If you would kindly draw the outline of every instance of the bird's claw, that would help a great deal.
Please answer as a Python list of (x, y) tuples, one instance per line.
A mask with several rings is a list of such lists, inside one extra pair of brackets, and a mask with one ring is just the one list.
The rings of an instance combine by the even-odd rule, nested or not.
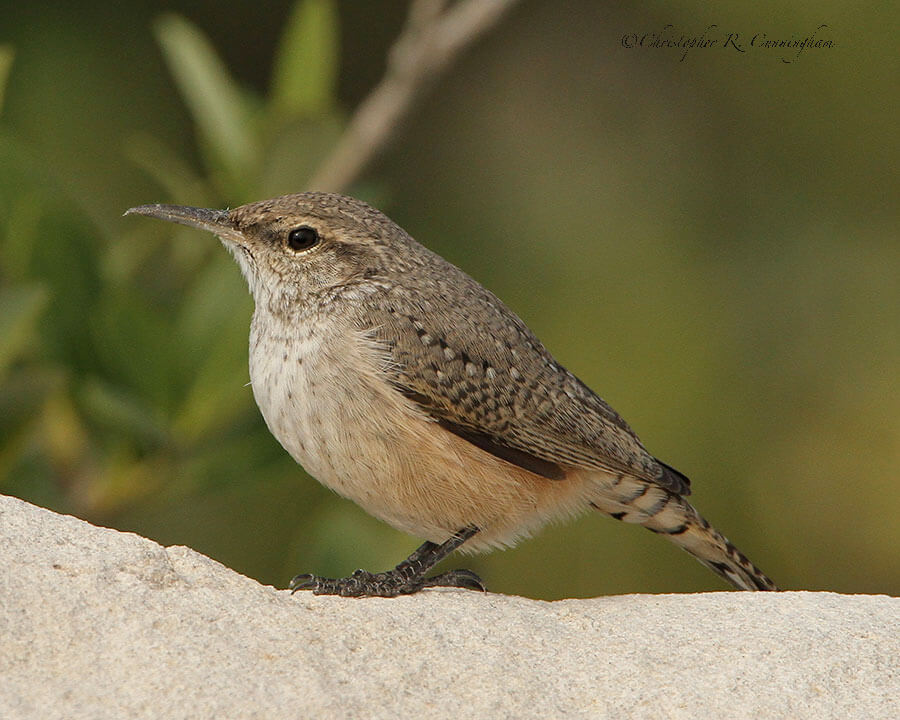
[(413, 576), (393, 570), (375, 574), (361, 569), (344, 578), (327, 578), (309, 574), (299, 574), (290, 581), (289, 588), (292, 593), (302, 590), (309, 590), (318, 595), (337, 595), (347, 597), (393, 597), (415, 593), (426, 587), (454, 587), (482, 591), (486, 590), (481, 580), (474, 572), (467, 570), (455, 570), (429, 578), (418, 575)]
[(474, 590), (482, 592), (487, 592), (486, 588), (478, 575), (470, 570), (462, 569), (458, 569), (441, 574), (424, 580), (424, 587), (453, 587)]

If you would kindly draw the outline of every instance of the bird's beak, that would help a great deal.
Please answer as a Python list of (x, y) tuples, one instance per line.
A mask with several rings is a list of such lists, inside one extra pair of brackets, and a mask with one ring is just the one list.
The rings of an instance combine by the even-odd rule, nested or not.
[(243, 246), (246, 242), (243, 235), (230, 220), (229, 211), (193, 207), (161, 204), (148, 204), (128, 209), (123, 215), (137, 214), (160, 219), (208, 231), (218, 236), (230, 246), (239, 245)]

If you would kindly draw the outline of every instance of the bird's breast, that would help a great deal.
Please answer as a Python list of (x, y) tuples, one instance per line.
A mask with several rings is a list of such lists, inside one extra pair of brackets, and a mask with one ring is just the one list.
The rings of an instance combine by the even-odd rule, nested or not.
[(335, 456), (347, 453), (336, 445), (340, 434), (337, 425), (345, 397), (344, 383), (351, 373), (341, 365), (348, 359), (339, 357), (340, 338), (320, 328), (299, 324), (286, 327), (254, 319), (250, 341), (250, 374), (254, 397), (271, 432), (285, 449), (311, 474), (327, 484), (340, 462)]
[(334, 324), (279, 326), (255, 320), (251, 333), (250, 372), (254, 395), (270, 431), (295, 460), (321, 483), (362, 506), (366, 511), (399, 529), (439, 543), (459, 529), (472, 524), (482, 529), (470, 546), (474, 549), (511, 543), (552, 516), (572, 512), (576, 507), (585, 506), (582, 483), (549, 480), (503, 461), (441, 427), (389, 383), (389, 354), (367, 332)]

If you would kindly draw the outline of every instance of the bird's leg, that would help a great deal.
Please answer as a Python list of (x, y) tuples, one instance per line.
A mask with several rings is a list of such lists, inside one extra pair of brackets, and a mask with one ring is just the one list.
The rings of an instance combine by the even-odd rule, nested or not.
[(357, 570), (349, 577), (334, 579), (307, 574), (296, 575), (291, 581), (289, 588), (293, 593), (299, 590), (312, 590), (314, 594), (338, 595), (352, 597), (395, 597), (399, 595), (412, 594), (426, 587), (456, 587), (485, 591), (484, 585), (476, 574), (468, 570), (454, 570), (429, 578), (424, 575), (433, 567), (478, 532), (478, 528), (470, 526), (460, 530), (442, 544), (426, 542), (392, 570), (374, 574), (364, 570)]

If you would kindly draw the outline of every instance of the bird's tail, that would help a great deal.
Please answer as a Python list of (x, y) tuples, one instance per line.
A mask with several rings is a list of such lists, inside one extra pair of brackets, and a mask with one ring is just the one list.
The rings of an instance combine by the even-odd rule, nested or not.
[(593, 499), (592, 506), (616, 519), (639, 524), (666, 537), (737, 588), (744, 590), (777, 590), (775, 583), (705, 519), (683, 496), (652, 483), (627, 477), (620, 478), (614, 488), (605, 488), (601, 495)]

